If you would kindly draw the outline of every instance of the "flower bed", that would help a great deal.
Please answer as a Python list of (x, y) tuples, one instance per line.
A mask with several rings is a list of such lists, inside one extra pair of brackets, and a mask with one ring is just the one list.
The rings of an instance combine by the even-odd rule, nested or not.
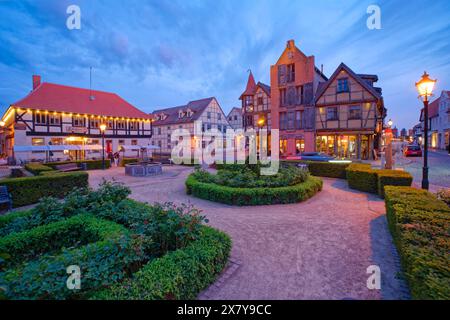
[(281, 204), (294, 203), (303, 201), (311, 197), (322, 189), (322, 179), (310, 176), (307, 172), (293, 167), (285, 169), (281, 169), (277, 175), (271, 176), (258, 176), (255, 172), (257, 168), (246, 168), (242, 166), (232, 168), (220, 169), (216, 176), (202, 170), (198, 170), (191, 174), (185, 182), (187, 194), (191, 194), (199, 198), (222, 203), (241, 206), (246, 205), (258, 205)]
[(403, 187), (385, 186), (385, 200), (389, 227), (400, 256), (403, 269), (414, 299), (439, 299), (446, 300), (450, 299), (450, 268), (449, 264), (450, 258), (450, 239), (449, 235), (450, 225), (450, 210), (445, 203), (439, 200), (433, 195), (423, 190), (414, 189), (409, 187)]

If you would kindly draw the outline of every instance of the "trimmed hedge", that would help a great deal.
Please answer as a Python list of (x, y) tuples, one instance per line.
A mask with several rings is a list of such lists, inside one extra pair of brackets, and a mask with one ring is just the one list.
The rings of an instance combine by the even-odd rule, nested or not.
[(12, 197), (13, 203), (13, 207), (18, 207), (37, 203), (42, 197), (51, 196), (59, 198), (63, 198), (70, 191), (75, 188), (81, 188), (88, 187), (88, 174), (85, 172), (73, 172), (69, 173), (52, 174), (30, 177), (0, 179), (0, 185), (6, 186)]
[(350, 188), (366, 192), (373, 193), (377, 193), (378, 191), (377, 170), (373, 170), (370, 164), (351, 164), (346, 168), (347, 178), (348, 184)]
[(225, 204), (242, 206), (247, 205), (259, 205), (280, 204), (295, 203), (303, 201), (310, 198), (322, 189), (323, 183), (321, 179), (316, 177), (310, 176), (306, 181), (296, 185), (283, 187), (269, 188), (238, 188), (223, 186), (217, 184), (200, 182), (191, 174), (185, 182), (187, 194), (191, 194), (196, 197), (216, 202), (225, 203)]
[(295, 160), (287, 160), (282, 162), (282, 164), (293, 165), (300, 163), (307, 164), (310, 173), (315, 176), (324, 177), (335, 178), (346, 179), (346, 169), (351, 164), (347, 163), (341, 163), (319, 162), (315, 161)]
[(150, 262), (139, 271), (130, 279), (94, 294), (91, 298), (99, 300), (128, 300), (195, 299), (200, 291), (204, 289), (214, 281), (226, 265), (231, 249), (231, 239), (224, 233), (209, 227), (204, 226), (200, 238), (190, 244), (185, 248), (170, 252), (163, 256)]
[(29, 163), (25, 165), (25, 169), (30, 172), (34, 175), (39, 175), (43, 172), (53, 171), (53, 168), (50, 167), (42, 164), (40, 163)]
[(405, 186), (409, 187), (412, 184), (413, 178), (410, 173), (405, 171), (393, 170), (377, 170), (377, 177), (378, 178), (377, 185), (377, 190), (379, 195), (384, 198), (384, 190), (385, 186)]
[[(5, 297), (11, 299), (62, 299), (87, 298), (94, 292), (106, 286), (110, 286), (125, 278), (130, 274), (132, 266), (138, 262), (145, 260), (145, 256), (139, 242), (129, 237), (129, 231), (115, 223), (87, 216), (77, 216), (67, 220), (71, 221), (78, 219), (86, 223), (86, 228), (90, 228), (90, 232), (97, 234), (100, 240), (74, 249), (64, 249), (57, 255), (47, 254), (36, 260), (29, 261), (3, 273), (0, 282), (1, 287), (6, 288)], [(69, 290), (66, 286), (68, 275), (65, 269), (71, 265), (76, 265), (80, 267), (81, 273), (81, 290)], [(64, 223), (61, 221), (56, 224)]]
[(385, 196), (388, 224), (399, 253), (405, 276), (409, 284), (413, 299), (433, 299), (450, 300), (450, 209), (433, 195), (425, 191), (407, 187), (385, 186)]
[[(64, 164), (75, 163), (81, 168), (81, 164), (85, 163), (87, 167), (87, 170), (95, 170), (102, 169), (103, 160), (101, 159), (99, 160), (83, 160), (71, 161), (51, 162), (44, 164), (56, 170), (56, 166)], [(105, 168), (110, 168), (111, 164), (110, 160), (107, 158), (105, 158)]]
[(377, 194), (384, 198), (384, 187), (388, 185), (399, 186), (411, 186), (413, 178), (409, 172), (396, 170), (372, 169), (370, 164), (351, 164), (346, 170), (348, 184), (350, 188), (366, 192)]

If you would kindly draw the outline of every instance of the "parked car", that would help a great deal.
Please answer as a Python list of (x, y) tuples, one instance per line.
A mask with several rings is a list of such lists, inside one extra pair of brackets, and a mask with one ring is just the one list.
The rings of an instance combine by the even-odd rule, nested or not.
[(331, 160), (334, 160), (335, 158), (324, 153), (318, 152), (306, 152), (298, 155), (300, 160), (314, 161), (327, 162)]
[(417, 156), (421, 157), (422, 155), (422, 151), (420, 147), (421, 146), (415, 145), (409, 145), (405, 147), (404, 153), (405, 157), (412, 156)]

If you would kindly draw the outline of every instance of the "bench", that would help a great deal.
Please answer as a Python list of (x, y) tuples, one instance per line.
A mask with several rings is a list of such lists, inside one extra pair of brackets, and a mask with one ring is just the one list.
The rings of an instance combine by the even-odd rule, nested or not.
[(80, 169), (76, 163), (69, 163), (67, 164), (56, 165), (55, 167), (56, 169), (57, 170), (61, 172), (65, 172), (74, 171), (80, 170)]
[(9, 192), (8, 191), (6, 186), (0, 186), (0, 204), (7, 203), (8, 205), (8, 210), (12, 210), (12, 198)]

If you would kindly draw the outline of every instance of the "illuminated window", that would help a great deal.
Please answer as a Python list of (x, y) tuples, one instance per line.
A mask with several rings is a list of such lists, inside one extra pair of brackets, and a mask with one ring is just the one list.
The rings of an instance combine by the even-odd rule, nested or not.
[(44, 138), (32, 138), (32, 146), (41, 146), (45, 145), (45, 141)]

